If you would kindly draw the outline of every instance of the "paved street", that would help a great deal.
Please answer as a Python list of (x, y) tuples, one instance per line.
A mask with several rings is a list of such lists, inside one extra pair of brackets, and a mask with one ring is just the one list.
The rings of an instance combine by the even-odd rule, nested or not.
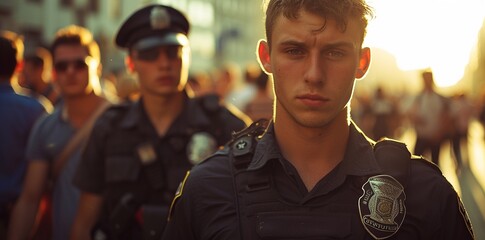
[[(444, 175), (451, 183), (460, 195), (467, 210), (474, 229), (475, 235), (477, 240), (485, 240), (485, 149), (484, 134), (482, 126), (477, 122), (473, 122), (470, 127), (469, 136), (468, 152), (463, 151), (464, 161), (465, 166), (457, 175), (453, 156), (450, 150), (450, 144), (448, 143), (443, 146), (440, 155), (440, 167)], [(412, 131), (408, 131), (403, 136), (401, 140), (407, 143), (410, 150), (414, 148), (415, 135)], [(464, 150), (467, 147), (462, 145)]]

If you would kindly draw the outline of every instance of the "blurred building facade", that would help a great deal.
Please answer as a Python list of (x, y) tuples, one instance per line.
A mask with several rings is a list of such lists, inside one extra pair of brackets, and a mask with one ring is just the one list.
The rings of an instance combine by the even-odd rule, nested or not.
[(110, 70), (122, 69), (124, 64), (122, 51), (116, 48), (113, 40), (117, 30), (123, 20), (139, 7), (152, 3), (160, 3), (173, 6), (185, 12), (192, 24), (190, 36), (192, 52), (192, 70), (207, 70), (216, 67), (228, 61), (243, 66), (248, 62), (255, 61), (256, 44), (259, 39), (264, 37), (262, 0), (162, 0), (156, 1), (135, 0), (0, 0), (0, 30), (8, 30), (23, 34), (27, 52), (38, 46), (46, 46), (54, 37), (55, 32), (60, 28), (70, 24), (77, 24), (90, 29), (101, 46), (104, 68)]

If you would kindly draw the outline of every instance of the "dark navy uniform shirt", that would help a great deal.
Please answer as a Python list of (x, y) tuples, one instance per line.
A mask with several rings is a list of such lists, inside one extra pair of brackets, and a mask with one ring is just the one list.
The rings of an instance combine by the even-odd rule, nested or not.
[[(389, 231), (381, 231), (391, 239), (414, 240), (473, 239), (469, 220), (456, 192), (437, 167), (422, 159), (409, 160), (409, 174), (404, 189), (405, 198), (387, 197), (405, 205), (376, 204), (383, 208), (362, 207), (361, 199), (366, 199), (363, 188), (368, 193), (369, 177), (386, 174), (376, 159), (374, 153), (372, 143), (352, 124), (348, 143), (343, 161), (327, 175), (309, 192), (294, 167), (282, 156), (275, 139), (272, 124), (257, 145), (245, 175), (238, 171), (234, 171), (234, 165), (227, 153), (232, 150), (226, 149), (193, 168), (186, 178), (172, 206), (170, 219), (162, 239), (166, 240), (175, 239), (181, 240), (252, 239), (374, 239), (364, 226), (365, 212), (387, 211), (386, 206), (400, 207), (388, 212), (396, 215), (388, 216), (392, 223), (382, 228)], [(376, 200), (386, 200), (387, 194), (379, 193)], [(386, 187), (394, 187), (382, 180), (376, 183)], [(395, 223), (404, 216), (403, 220), (397, 229)], [(262, 181), (266, 176), (269, 187)]]
[(133, 194), (138, 202), (142, 204), (162, 205), (169, 206), (176, 189), (186, 173), (198, 159), (192, 157), (205, 148), (211, 147), (210, 151), (215, 152), (219, 146), (223, 146), (231, 138), (231, 134), (244, 128), (247, 124), (224, 107), (207, 104), (203, 98), (187, 98), (183, 111), (172, 124), (164, 136), (158, 136), (143, 107), (142, 100), (133, 104), (128, 103), (110, 108), (99, 118), (93, 129), (74, 180), (74, 184), (83, 191), (103, 195), (108, 216), (127, 193)]

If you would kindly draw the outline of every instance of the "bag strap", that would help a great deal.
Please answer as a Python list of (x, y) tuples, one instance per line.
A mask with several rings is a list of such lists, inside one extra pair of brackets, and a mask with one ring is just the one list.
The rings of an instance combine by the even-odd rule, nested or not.
[(60, 172), (67, 161), (69, 157), (79, 145), (82, 141), (86, 140), (97, 119), (111, 104), (109, 101), (104, 101), (83, 125), (80, 129), (78, 129), (73, 137), (69, 141), (60, 153), (59, 153), (52, 166), (52, 178), (55, 180), (59, 176)]

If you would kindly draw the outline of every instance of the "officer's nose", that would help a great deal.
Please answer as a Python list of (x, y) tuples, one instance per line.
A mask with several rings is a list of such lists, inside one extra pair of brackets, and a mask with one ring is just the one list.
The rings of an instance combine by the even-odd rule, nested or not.
[(166, 50), (165, 49), (161, 49), (158, 51), (160, 51), (156, 60), (157, 66), (161, 68), (164, 68), (169, 66), (171, 60)]
[(323, 61), (321, 58), (320, 54), (314, 53), (312, 53), (308, 58), (307, 64), (307, 68), (304, 77), (305, 81), (309, 83), (320, 83), (323, 81), (324, 71)]

